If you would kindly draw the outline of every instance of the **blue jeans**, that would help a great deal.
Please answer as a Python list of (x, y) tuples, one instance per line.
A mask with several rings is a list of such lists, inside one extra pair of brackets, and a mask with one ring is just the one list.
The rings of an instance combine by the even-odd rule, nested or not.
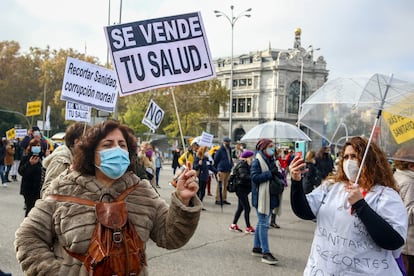
[(156, 186), (159, 186), (159, 180), (161, 167), (158, 168), (157, 166), (156, 171), (156, 176), (155, 174), (156, 178)]
[(6, 165), (0, 165), (0, 174), (2, 182), (2, 183), (6, 183), (7, 182), (5, 176), (4, 172), (5, 166)]
[(268, 240), (269, 220), (270, 214), (267, 214), (267, 215), (259, 213), (257, 209), (256, 208), (256, 212), (258, 219), (258, 220), (255, 231), (254, 240), (254, 248), (261, 248), (263, 254), (266, 253), (270, 253), (269, 245), (268, 244)]

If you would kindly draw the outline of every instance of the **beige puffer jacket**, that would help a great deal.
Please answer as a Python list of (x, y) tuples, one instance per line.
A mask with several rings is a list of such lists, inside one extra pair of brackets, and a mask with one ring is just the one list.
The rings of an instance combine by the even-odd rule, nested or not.
[[(84, 206), (72, 203), (38, 200), (35, 206), (16, 232), (15, 246), (18, 261), (26, 275), (34, 275), (38, 276), (45, 275), (85, 276), (89, 275), (80, 261), (70, 256), (64, 251), (63, 247), (73, 252), (84, 254), (87, 250), (90, 238), (97, 222), (93, 207)], [(184, 246), (195, 232), (199, 220), (201, 209), (201, 202), (196, 196), (192, 200), (192, 207), (184, 206), (173, 192), (170, 206), (159, 196), (146, 179), (141, 181), (134, 173), (128, 172), (114, 183), (110, 188), (106, 188), (99, 183), (94, 176), (82, 176), (77, 172), (73, 172), (52, 182), (49, 189), (50, 193), (76, 196), (98, 201), (102, 193), (109, 193), (116, 198), (123, 191), (139, 181), (138, 188), (126, 198), (129, 217), (146, 248), (146, 243), (150, 238), (160, 247), (168, 249), (175, 249)], [(148, 275), (147, 267), (140, 275)]]
[(56, 179), (61, 173), (66, 171), (70, 166), (72, 162), (72, 154), (70, 148), (65, 145), (60, 145), (62, 146), (57, 147), (53, 152), (42, 161), (42, 166), (46, 169), (44, 181), (41, 190), (41, 195), (42, 199), (52, 180)]
[(414, 256), (414, 172), (407, 170), (399, 170), (398, 168), (394, 174), (394, 177), (400, 190), (399, 189), (399, 193), (406, 207), (408, 216), (408, 226), (406, 243), (402, 251), (404, 254)]

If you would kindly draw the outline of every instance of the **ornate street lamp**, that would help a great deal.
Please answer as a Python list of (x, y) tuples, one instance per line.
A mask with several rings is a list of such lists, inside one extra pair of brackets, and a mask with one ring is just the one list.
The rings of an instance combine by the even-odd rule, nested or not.
[(229, 111), (229, 137), (232, 138), (232, 116), (233, 108), (232, 110), (233, 102), (233, 64), (234, 66), (233, 59), (233, 53), (234, 31), (234, 26), (238, 19), (242, 17), (248, 17), (252, 16), (248, 13), (253, 9), (250, 8), (242, 12), (237, 16), (235, 17), (233, 14), (234, 6), (232, 5), (230, 6), (231, 12), (231, 17), (230, 17), (226, 14), (220, 11), (216, 10), (214, 10), (216, 17), (220, 17), (223, 16), (227, 19), (231, 26), (231, 59), (230, 80), (230, 90)]

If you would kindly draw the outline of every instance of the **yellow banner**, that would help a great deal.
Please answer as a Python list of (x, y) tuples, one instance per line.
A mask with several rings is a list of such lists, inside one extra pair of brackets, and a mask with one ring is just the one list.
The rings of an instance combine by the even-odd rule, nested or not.
[(39, 115), (41, 114), (41, 111), (42, 101), (32, 101), (27, 103), (27, 107), (26, 116), (30, 116)]
[(396, 115), (383, 111), (383, 116), (385, 120), (387, 125), (388, 125), (395, 140), (397, 144), (400, 144), (410, 140), (414, 138), (414, 120), (413, 120), (409, 118), (397, 115)]
[(11, 140), (15, 138), (16, 135), (15, 130), (13, 127), (12, 129), (11, 129), (7, 131), (6, 132), (6, 136), (7, 140)]

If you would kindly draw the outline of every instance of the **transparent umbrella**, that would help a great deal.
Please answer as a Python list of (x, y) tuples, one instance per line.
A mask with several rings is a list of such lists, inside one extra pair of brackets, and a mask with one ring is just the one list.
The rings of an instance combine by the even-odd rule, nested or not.
[(258, 125), (249, 130), (240, 140), (242, 142), (257, 141), (263, 138), (267, 138), (281, 142), (294, 141), (311, 141), (311, 139), (300, 129), (296, 126), (288, 123), (274, 120), (264, 123)]
[[(402, 147), (411, 146), (414, 142), (414, 84), (394, 78), (375, 73), (371, 78), (339, 78), (327, 82), (303, 103), (299, 119), (300, 123), (331, 143), (340, 145), (352, 136), (362, 136), (369, 137), (369, 143), (376, 142), (385, 152), (389, 159), (393, 159), (396, 151)], [(414, 161), (412, 157), (406, 156), (404, 160)]]

